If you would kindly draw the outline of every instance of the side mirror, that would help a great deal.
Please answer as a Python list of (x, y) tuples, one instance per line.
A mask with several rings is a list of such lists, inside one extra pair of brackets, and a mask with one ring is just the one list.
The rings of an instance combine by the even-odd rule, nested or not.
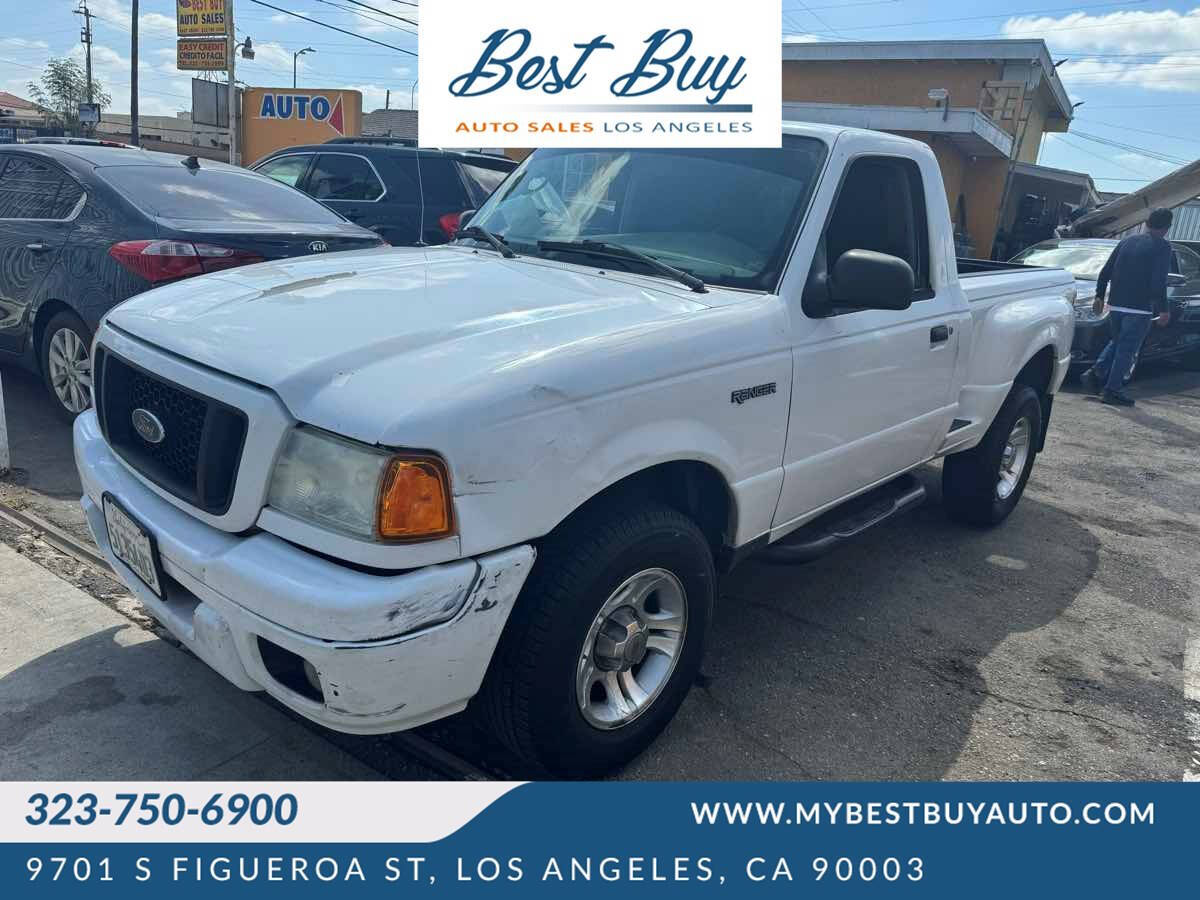
[(1180, 287), (1186, 284), (1188, 280), (1186, 276), (1178, 273), (1169, 273), (1167, 276), (1167, 287)]
[(834, 265), (830, 286), (830, 295), (834, 305), (868, 309), (903, 310), (911, 307), (915, 286), (915, 276), (909, 264), (898, 257), (869, 250), (853, 249), (843, 253)]
[(460, 230), (466, 227), (477, 211), (473, 209), (463, 211), (460, 215), (458, 226)]

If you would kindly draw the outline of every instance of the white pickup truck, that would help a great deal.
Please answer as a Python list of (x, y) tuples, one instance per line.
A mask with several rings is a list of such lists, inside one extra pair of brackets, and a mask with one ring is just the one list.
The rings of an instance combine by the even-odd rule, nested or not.
[(1021, 496), (1071, 355), (1074, 281), (1066, 271), (956, 262), (943, 184), (931, 150), (908, 139), (853, 129), (787, 124), (781, 150), (538, 150), (518, 168), (448, 246), (340, 253), (260, 264), (164, 286), (113, 309), (97, 333), (94, 410), (77, 418), (74, 437), (85, 511), (97, 544), (143, 604), (187, 646), (240, 688), (267, 692), (308, 718), (342, 732), (379, 733), (407, 729), (472, 707), (531, 768), (556, 774), (593, 775), (625, 762), (651, 742), (677, 710), (699, 668), (721, 573), (752, 552), (785, 562), (806, 560), (922, 499), (911, 470), (943, 456), (944, 505), (956, 520), (985, 527), (1003, 521)]

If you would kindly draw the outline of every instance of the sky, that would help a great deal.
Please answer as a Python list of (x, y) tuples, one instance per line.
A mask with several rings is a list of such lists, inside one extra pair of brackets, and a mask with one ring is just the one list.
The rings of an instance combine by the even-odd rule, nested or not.
[[(1200, 154), (1200, 1), (1088, 0), (1071, 5), (1061, 0), (999, 0), (986, 6), (946, 0), (784, 0), (783, 32), (794, 40), (903, 40), (1013, 37), (1039, 37), (1046, 40), (1061, 78), (1073, 102), (1081, 103), (1068, 135), (1046, 135), (1039, 160), (1041, 164), (1090, 173), (1101, 190), (1132, 191)], [(298, 68), (300, 86), (353, 88), (363, 92), (365, 111), (382, 107), (389, 88), (393, 107), (409, 107), (418, 61), (400, 50), (417, 51), (416, 27), (400, 18), (419, 22), (418, 0), (358, 0), (375, 10), (366, 9), (349, 0), (264, 0), (271, 4), (362, 36), (342, 34), (246, 0), (235, 0), (238, 38), (252, 37), (257, 59), (237, 62), (237, 78), (252, 86), (285, 86), (291, 84), (293, 52), (309, 46), (317, 52), (300, 57)], [(23, 97), (50, 55), (82, 58), (76, 0), (0, 0), (5, 25), (0, 40), (0, 89)], [(174, 0), (140, 0), (140, 109), (143, 114), (173, 115), (190, 107), (190, 75), (174, 68)], [(128, 112), (131, 7), (128, 0), (88, 0), (94, 19), (93, 65), (97, 77), (113, 97), (112, 111)], [(397, 50), (367, 42), (364, 37), (394, 46)]]

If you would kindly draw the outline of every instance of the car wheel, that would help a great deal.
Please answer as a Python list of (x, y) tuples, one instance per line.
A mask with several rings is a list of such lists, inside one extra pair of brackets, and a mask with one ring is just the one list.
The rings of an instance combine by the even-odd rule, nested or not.
[(1007, 397), (980, 443), (972, 449), (946, 457), (943, 468), (943, 502), (950, 516), (957, 521), (978, 526), (994, 526), (1006, 519), (1020, 500), (1032, 469), (1042, 430), (1042, 409), (1037, 393), (1026, 385), (1016, 385)]
[(43, 333), (40, 360), (42, 374), (57, 413), (68, 421), (73, 421), (76, 416), (92, 405), (92, 391), (91, 332), (79, 317), (73, 313), (65, 311), (53, 316)]
[(567, 777), (593, 777), (622, 765), (642, 751), (674, 716), (698, 672), (714, 600), (716, 578), (710, 546), (696, 524), (682, 513), (659, 503), (645, 502), (632, 507), (611, 504), (576, 518), (547, 539), (503, 635), (480, 699), (485, 723), (518, 757), (538, 771)]

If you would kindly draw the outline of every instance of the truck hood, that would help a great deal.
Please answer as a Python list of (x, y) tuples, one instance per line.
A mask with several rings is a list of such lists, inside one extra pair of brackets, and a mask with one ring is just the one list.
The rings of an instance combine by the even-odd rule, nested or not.
[(438, 404), (544, 359), (575, 353), (600, 338), (655, 326), (706, 307), (685, 289), (640, 276), (602, 275), (595, 270), (532, 259), (505, 260), (491, 253), (448, 247), (368, 250), (269, 262), (172, 284), (135, 297), (109, 312), (107, 322), (135, 337), (187, 359), (274, 391), (297, 419), (371, 443), (387, 443), (388, 426), (430, 404)]

